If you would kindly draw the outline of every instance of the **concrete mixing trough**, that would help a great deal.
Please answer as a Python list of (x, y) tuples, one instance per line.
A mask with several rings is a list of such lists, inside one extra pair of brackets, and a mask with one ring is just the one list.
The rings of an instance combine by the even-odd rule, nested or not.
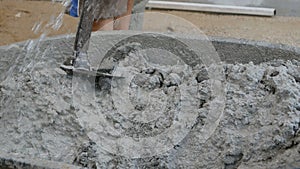
[[(286, 45), (278, 44), (273, 44), (266, 42), (246, 40), (244, 39), (237, 39), (214, 37), (209, 37), (220, 58), (223, 62), (230, 63), (248, 63), (251, 61), (256, 64), (276, 59), (290, 60), (294, 59), (299, 60), (300, 56), (300, 49), (296, 47)], [(62, 62), (67, 57), (72, 55), (72, 51), (74, 40), (74, 36), (61, 36), (53, 38), (49, 38), (40, 42), (39, 40), (32, 41), (33, 45), (37, 45), (34, 43), (39, 43), (38, 46), (42, 52), (50, 46), (57, 56), (58, 60)], [(92, 40), (90, 47), (90, 52), (101, 52), (97, 55), (102, 55), (101, 50), (107, 51), (109, 49), (116, 43), (121, 40), (132, 35), (136, 35), (136, 32), (131, 33), (119, 32), (113, 33), (110, 32), (106, 33), (98, 33), (93, 35)], [(1, 80), (5, 74), (9, 69), (15, 62), (16, 57), (25, 53), (26, 51), (22, 50), (23, 47), (29, 45), (27, 41), (14, 44), (0, 47), (1, 52), (0, 56), (9, 56), (9, 60), (1, 60), (7, 57), (0, 57), (0, 76)], [(192, 45), (194, 40), (194, 44), (197, 45), (199, 40), (193, 38), (188, 36), (180, 35), (175, 34), (174, 37), (178, 37), (179, 40), (188, 40)], [(151, 43), (158, 43), (155, 41)]]
[[(251, 61), (255, 64), (268, 61), (275, 59), (291, 60), (293, 59), (300, 60), (300, 49), (298, 48), (285, 45), (273, 44), (262, 42), (243, 40), (225, 38), (209, 37), (212, 43), (223, 62), (230, 63), (247, 63)], [(57, 63), (52, 65), (54, 67), (59, 67), (59, 63), (62, 63), (64, 59), (72, 54), (72, 49), (74, 40), (74, 36), (61, 36), (53, 38), (49, 38), (42, 41), (37, 40), (31, 42), (36, 44), (40, 51), (49, 50), (57, 61)], [(26, 51), (22, 48), (28, 46), (29, 42), (22, 42), (6, 46), (0, 47), (0, 78), (1, 82), (7, 76), (9, 71), (12, 66), (20, 63), (16, 63), (21, 58), (17, 58), (17, 56), (26, 56)], [(20, 159), (4, 154), (0, 154), (0, 168), (10, 167), (31, 168), (75, 168), (78, 166), (73, 166), (66, 164), (51, 161), (32, 159)], [(92, 36), (91, 53), (96, 52), (99, 54), (103, 48), (106, 49), (112, 48), (113, 42), (135, 34), (134, 33), (116, 32), (108, 32), (106, 33), (97, 33)], [(177, 39), (187, 39), (191, 42), (196, 42), (200, 39), (195, 39), (181, 35), (172, 34)]]

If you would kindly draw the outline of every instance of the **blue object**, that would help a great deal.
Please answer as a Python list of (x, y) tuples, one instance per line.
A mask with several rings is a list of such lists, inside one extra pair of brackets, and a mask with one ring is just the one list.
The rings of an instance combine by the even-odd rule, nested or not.
[(72, 0), (71, 3), (70, 11), (70, 15), (74, 17), (78, 17), (79, 16), (78, 9), (78, 3), (79, 5), (78, 1), (80, 0)]

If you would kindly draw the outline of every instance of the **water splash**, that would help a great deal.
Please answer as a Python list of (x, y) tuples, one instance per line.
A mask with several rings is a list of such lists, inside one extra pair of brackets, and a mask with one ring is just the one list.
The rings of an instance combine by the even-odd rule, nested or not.
[[(42, 18), (36, 21), (32, 26), (31, 31), (35, 34), (40, 34), (39, 38), (35, 39), (28, 39), (25, 43), (21, 44), (16, 43), (16, 44), (9, 45), (6, 49), (11, 56), (0, 58), (0, 62), (5, 62), (5, 66), (1, 66), (0, 81), (0, 96), (3, 92), (7, 96), (12, 96), (10, 97), (1, 97), (0, 102), (0, 106), (1, 112), (0, 117), (1, 119), (3, 113), (12, 113), (11, 117), (12, 116), (16, 116), (17, 121), (19, 122), (23, 120), (24, 114), (20, 107), (17, 110), (14, 105), (17, 104), (14, 96), (17, 96), (21, 94), (20, 91), (27, 85), (20, 82), (31, 81), (40, 85), (41, 82), (35, 78), (36, 69), (42, 64), (43, 60), (53, 47), (53, 45), (49, 45), (47, 48), (41, 49), (41, 42), (43, 42), (52, 31), (56, 31), (60, 29), (63, 24), (64, 9), (57, 14), (53, 13), (48, 19)], [(68, 4), (67, 0), (60, 1), (52, 0), (51, 5), (57, 5), (57, 3), (61, 3), (64, 7)], [(20, 73), (26, 75), (24, 78), (17, 80), (15, 75), (20, 74)]]

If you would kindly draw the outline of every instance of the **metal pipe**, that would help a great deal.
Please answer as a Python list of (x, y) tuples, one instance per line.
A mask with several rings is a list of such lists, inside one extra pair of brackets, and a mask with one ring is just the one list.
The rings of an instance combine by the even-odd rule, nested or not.
[(206, 4), (196, 3), (182, 2), (178, 2), (162, 1), (150, 0), (147, 5), (146, 7), (149, 8), (165, 9), (184, 10), (192, 11), (209, 12), (219, 13), (234, 14), (252, 15), (263, 16), (272, 16), (276, 15), (276, 10), (273, 8), (250, 7), (239, 6), (221, 5)]

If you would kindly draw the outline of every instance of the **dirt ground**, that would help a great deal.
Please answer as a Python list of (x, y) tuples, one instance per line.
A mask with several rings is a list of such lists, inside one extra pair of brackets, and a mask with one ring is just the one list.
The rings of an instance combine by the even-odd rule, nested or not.
[[(278, 16), (274, 17), (257, 17), (251, 16), (229, 15), (212, 14), (195, 12), (177, 11), (158, 11), (160, 12), (178, 16), (191, 22), (207, 35), (212, 36), (230, 37), (264, 41), (287, 44), (300, 47), (300, 18), (294, 17), (282, 17)], [(57, 31), (56, 26), (59, 26), (60, 22), (55, 22), (57, 18), (61, 18), (59, 14), (65, 9), (61, 3), (54, 3), (50, 1), (39, 1), (17, 0), (0, 0), (0, 45), (5, 45), (17, 42), (40, 37), (42, 33), (47, 36), (51, 36), (74, 33), (77, 27), (78, 18), (74, 18), (67, 15), (61, 15), (63, 22), (60, 28)], [(161, 27), (161, 32), (170, 29), (163, 26), (158, 18), (155, 20), (150, 22), (146, 22), (144, 28), (149, 29), (157, 24)], [(174, 27), (175, 31), (180, 28)]]
[[(76, 31), (77, 20), (67, 15), (64, 15), (64, 20), (63, 24), (59, 30), (54, 30), (51, 26), (53, 25), (47, 25), (51, 20), (51, 19), (56, 17), (64, 10), (63, 6), (59, 3), (53, 3), (50, 1), (36, 1), (14, 0), (0, 0), (0, 45), (4, 45), (29, 39), (38, 38), (42, 33), (46, 33), (50, 36), (71, 33)], [(39, 31), (35, 32), (33, 30), (34, 25), (42, 23)]]

